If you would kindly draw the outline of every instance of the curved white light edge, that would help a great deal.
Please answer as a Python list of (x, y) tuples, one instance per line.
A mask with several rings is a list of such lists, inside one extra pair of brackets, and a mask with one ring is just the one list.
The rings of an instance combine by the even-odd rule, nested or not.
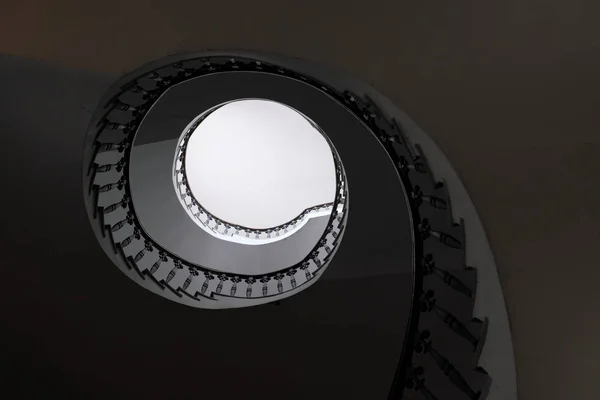
[[(253, 100), (274, 101), (269, 99), (245, 98), (228, 101), (206, 110), (190, 121), (183, 131), (178, 140), (177, 148), (178, 150), (173, 156), (172, 178), (173, 182), (173, 188), (177, 193), (177, 197), (181, 205), (192, 221), (207, 233), (216, 238), (219, 239), (246, 245), (262, 245), (276, 242), (288, 238), (297, 232), (308, 223), (310, 219), (329, 215), (333, 212), (333, 207), (322, 210), (312, 212), (307, 215), (295, 226), (287, 232), (272, 238), (248, 238), (234, 234), (226, 235), (215, 231), (200, 221), (198, 219), (189, 208), (178, 192), (178, 184), (176, 171), (180, 163), (178, 159), (179, 151), (182, 142), (188, 131), (194, 123), (207, 114), (230, 103), (246, 100)], [(288, 105), (276, 102), (292, 110), (303, 117), (313, 126), (315, 130), (320, 131), (314, 122), (301, 112), (293, 108)], [(338, 206), (338, 212), (345, 206), (342, 204)]]
[(205, 56), (217, 55), (225, 53), (235, 56), (260, 59), (265, 62), (281, 65), (321, 80), (338, 88), (348, 89), (359, 95), (367, 95), (373, 99), (383, 112), (396, 119), (403, 128), (405, 136), (414, 144), (419, 144), (424, 152), (435, 179), (445, 182), (450, 195), (454, 221), (464, 220), (466, 240), (466, 261), (468, 266), (477, 268), (477, 290), (473, 315), (481, 319), (488, 316), (489, 322), (486, 339), (478, 364), (487, 371), (493, 380), (486, 400), (517, 400), (517, 381), (513, 345), (508, 315), (493, 253), (485, 230), (474, 205), (463, 183), (443, 152), (435, 143), (416, 123), (385, 95), (370, 85), (342, 70), (335, 70), (295, 57), (288, 57), (256, 51), (231, 49), (218, 51), (206, 51), (192, 55)]

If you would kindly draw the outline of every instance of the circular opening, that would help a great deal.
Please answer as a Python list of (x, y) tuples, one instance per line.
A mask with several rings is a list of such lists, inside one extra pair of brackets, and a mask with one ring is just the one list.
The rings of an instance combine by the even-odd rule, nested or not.
[[(312, 121), (292, 108), (277, 102), (259, 99), (244, 99), (222, 105), (200, 115), (184, 133), (185, 146), (179, 159), (184, 167), (188, 194), (206, 214), (206, 223), (198, 223), (203, 228), (210, 227), (211, 217), (215, 227), (231, 225), (253, 231), (247, 238), (258, 236), (258, 231), (268, 231), (290, 224), (284, 235), (277, 234), (276, 241), (284, 238), (301, 228), (309, 219), (330, 214), (336, 193), (336, 170), (331, 148), (327, 140)], [(232, 229), (224, 235), (234, 237), (236, 229)]]

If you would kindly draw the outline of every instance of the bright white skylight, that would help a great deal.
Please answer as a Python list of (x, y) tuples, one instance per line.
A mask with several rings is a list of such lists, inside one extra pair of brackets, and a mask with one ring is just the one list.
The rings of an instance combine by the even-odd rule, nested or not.
[(186, 153), (186, 172), (189, 186), (196, 200), (206, 209), (221, 220), (253, 229), (265, 229), (283, 224), (293, 219), (309, 207), (334, 201), (336, 181), (334, 163), (329, 144), (317, 129), (302, 115), (293, 109), (277, 102), (255, 99), (248, 99), (231, 102), (219, 108), (202, 121), (189, 138)]

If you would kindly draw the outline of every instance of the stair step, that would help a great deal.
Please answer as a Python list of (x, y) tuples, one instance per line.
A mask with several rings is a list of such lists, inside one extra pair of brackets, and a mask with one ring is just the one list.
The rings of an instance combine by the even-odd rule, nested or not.
[[(469, 400), (470, 397), (446, 376), (442, 370), (430, 355), (423, 355), (417, 354), (413, 359), (413, 365), (417, 365), (422, 366), (424, 370), (423, 377), (427, 387), (438, 400)], [(476, 395), (472, 399), (484, 400), (489, 388), (491, 381), (489, 376), (480, 372), (475, 369), (464, 369), (454, 366), (466, 382), (468, 386)], [(423, 396), (422, 399), (427, 399)]]
[(423, 244), (425, 254), (429, 253), (433, 254), (436, 261), (437, 266), (448, 271), (461, 270), (465, 268), (466, 264), (466, 254), (464, 249), (465, 245), (464, 228), (462, 225), (453, 227), (445, 226), (439, 220), (433, 220), (434, 225), (431, 226), (432, 231), (436, 231), (450, 236), (459, 242), (463, 249), (452, 248), (446, 244), (442, 243), (438, 237), (432, 236), (424, 240)]
[[(447, 309), (455, 315), (463, 319), (470, 319), (476, 296), (477, 270), (465, 268), (461, 270), (444, 271), (450, 274), (457, 280), (463, 284), (471, 293), (470, 297), (461, 291), (456, 289), (443, 280), (442, 273), (432, 273), (424, 277), (423, 282), (423, 287), (427, 290), (433, 290), (437, 299), (444, 302), (444, 304), (451, 303)], [(438, 266), (436, 262), (436, 268), (443, 268)]]
[(126, 135), (122, 131), (118, 130), (102, 129), (96, 139), (97, 142), (104, 143), (118, 143), (125, 139)]

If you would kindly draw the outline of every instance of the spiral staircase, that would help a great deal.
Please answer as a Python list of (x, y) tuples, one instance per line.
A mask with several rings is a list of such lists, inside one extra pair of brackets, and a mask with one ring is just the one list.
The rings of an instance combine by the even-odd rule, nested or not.
[[(3, 136), (2, 291), (0, 330), (4, 345), (0, 361), (4, 398), (144, 399), (189, 398), (383, 399), (402, 390), (402, 397), (423, 399), (426, 391), (443, 400), (446, 386), (468, 399), (434, 363), (432, 348), (451, 362), (475, 392), (488, 400), (516, 400), (526, 400), (600, 399), (600, 386), (594, 372), (600, 370), (598, 264), (600, 137), (598, 133), (598, 1), (408, 2), (232, 2), (146, 1), (86, 3), (66, 0), (48, 2), (32, 0), (3, 6), (0, 65), (0, 125)], [(423, 297), (435, 283), (435, 304), (450, 312), (478, 339), (477, 317), (487, 329), (477, 365), (492, 379), (488, 391), (472, 380), (475, 367), (464, 363), (474, 347), (439, 320), (436, 309), (425, 305), (411, 331), (430, 331), (405, 341), (414, 295), (412, 224), (396, 168), (373, 134), (364, 131), (335, 142), (348, 177), (349, 213), (343, 236), (326, 270), (305, 291), (270, 304), (213, 311), (172, 302), (220, 304), (224, 301), (180, 297), (126, 266), (106, 235), (98, 246), (99, 218), (92, 226), (82, 196), (83, 139), (102, 94), (124, 74), (165, 55), (225, 48), (231, 56), (281, 66), (377, 105), (386, 119), (397, 121), (408, 142), (419, 147), (434, 182), (443, 182), (449, 209), (431, 214), (451, 221), (428, 219), (432, 229), (448, 233), (456, 221), (464, 231), (451, 234), (463, 243), (463, 249), (444, 248), (449, 254), (464, 252), (464, 264), (434, 254), (435, 267), (451, 273), (476, 293), (469, 301), (440, 280), (439, 271), (423, 276)], [(219, 240), (197, 225), (174, 196), (191, 234), (207, 233), (201, 249), (184, 247), (186, 236), (158, 235), (163, 218), (149, 219), (156, 204), (133, 198), (137, 219), (156, 241), (183, 260), (212, 270), (223, 267)], [(295, 240), (305, 234), (315, 246), (326, 221), (290, 235)], [(175, 57), (137, 72), (134, 79), (182, 59)], [(144, 267), (159, 259), (156, 247), (138, 262)], [(104, 207), (118, 201), (119, 190), (103, 193)], [(307, 254), (284, 251), (290, 267)], [(165, 151), (170, 179), (176, 143)], [(96, 172), (98, 184), (110, 182), (112, 172)], [(420, 326), (428, 318), (448, 335)], [(294, 59), (253, 54), (253, 50), (298, 57)], [(147, 166), (129, 160), (127, 175)], [(451, 343), (462, 344), (466, 353), (456, 357)], [(108, 163), (119, 163), (120, 155), (105, 153)], [(450, 293), (466, 307), (446, 304)], [(144, 120), (168, 120), (149, 111)], [(237, 289), (244, 303), (246, 283), (241, 281)], [(352, 149), (363, 155), (362, 166), (352, 155)], [(255, 285), (251, 296), (261, 296), (261, 285)], [(418, 212), (430, 209), (426, 198)], [(355, 138), (372, 137), (376, 145)], [(430, 245), (438, 239), (430, 236), (423, 243)], [(402, 369), (391, 390), (400, 361)], [(185, 117), (189, 123), (201, 110)], [(121, 233), (134, 232), (129, 223)]]
[[(344, 146), (350, 135), (363, 134), (376, 142), (388, 176), (395, 177), (395, 184), (404, 198), (376, 200), (384, 206), (406, 210), (405, 227), (396, 227), (396, 232), (406, 228), (409, 243), (404, 260), (387, 257), (385, 271), (399, 270), (399, 278), (411, 289), (389, 294), (402, 298), (407, 307), (397, 312), (397, 322), (405, 328), (404, 337), (397, 343), (399, 354), (388, 393), (390, 399), (486, 399), (493, 378), (479, 364), (479, 357), (485, 342), (489, 319), (472, 317), (477, 290), (477, 270), (466, 262), (465, 222), (453, 217), (451, 196), (444, 180), (435, 178), (423, 147), (406, 136), (402, 121), (388, 114), (368, 95), (306, 75), (281, 64), (272, 63), (257, 55), (207, 54), (161, 59), (126, 76), (110, 89), (93, 115), (86, 141), (84, 160), (84, 194), (88, 215), (99, 243), (110, 258), (127, 276), (148, 290), (174, 301), (199, 308), (229, 308), (270, 303), (285, 308), (287, 302), (302, 301), (304, 287), (336, 277), (325, 270), (335, 258), (338, 247), (350, 255), (353, 249), (344, 249), (343, 238), (346, 225), (369, 217), (368, 212), (348, 204), (360, 190), (359, 173), (370, 174), (371, 170), (362, 163), (360, 152), (349, 153)], [(337, 174), (337, 191), (326, 225), (322, 235), (302, 260), (274, 272), (250, 275), (232, 273), (201, 265), (190, 257), (182, 257), (159, 242), (154, 234), (149, 234), (138, 214), (136, 200), (131, 187), (136, 137), (162, 102), (172, 102), (177, 89), (212, 80), (218, 85), (218, 79), (234, 80), (231, 86), (243, 87), (248, 81), (249, 91), (265, 98), (277, 94), (268, 88), (289, 88), (290, 95), (322, 97), (340, 109), (362, 130), (330, 137)], [(311, 209), (284, 226), (264, 231), (247, 229), (221, 221), (198, 204), (186, 187), (185, 170), (176, 163), (175, 180), (182, 203), (194, 208), (194, 215), (215, 232), (267, 238), (282, 233), (303, 218)], [(371, 233), (362, 226), (352, 232), (367, 243)], [(177, 147), (178, 154), (185, 154), (185, 138)], [(294, 106), (311, 117), (314, 111)], [(375, 233), (393, 235), (394, 229)], [(323, 122), (325, 117), (316, 114), (314, 119)], [(264, 399), (273, 396), (267, 388)], [(403, 200), (405, 208), (394, 203)], [(337, 271), (345, 269), (341, 261)]]

